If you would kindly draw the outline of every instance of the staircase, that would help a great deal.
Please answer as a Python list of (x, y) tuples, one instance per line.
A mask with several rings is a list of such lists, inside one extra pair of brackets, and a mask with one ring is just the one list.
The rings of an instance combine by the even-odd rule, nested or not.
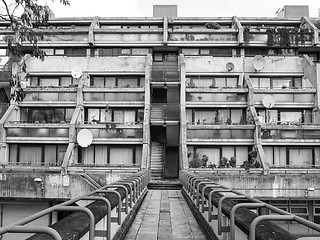
[(163, 109), (161, 104), (157, 105), (158, 104), (153, 104), (151, 108), (151, 122), (163, 122), (164, 118), (163, 120)]
[(151, 147), (151, 161), (150, 165), (151, 173), (151, 179), (154, 180), (162, 180), (163, 168), (163, 148), (161, 144), (161, 143), (156, 142), (152, 142)]

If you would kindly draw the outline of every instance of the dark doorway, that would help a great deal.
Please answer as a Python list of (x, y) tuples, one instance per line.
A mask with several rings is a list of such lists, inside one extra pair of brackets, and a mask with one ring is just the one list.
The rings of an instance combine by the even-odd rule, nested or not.
[(161, 88), (153, 88), (152, 91), (152, 103), (166, 103), (167, 101), (167, 89)]

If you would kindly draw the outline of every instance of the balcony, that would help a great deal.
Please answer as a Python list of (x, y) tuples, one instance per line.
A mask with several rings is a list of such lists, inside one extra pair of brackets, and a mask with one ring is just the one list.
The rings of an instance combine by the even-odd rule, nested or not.
[(7, 131), (7, 135), (6, 139), (7, 143), (52, 143), (53, 141), (56, 143), (68, 143), (69, 139), (69, 124), (65, 123), (66, 124), (58, 123), (31, 123), (11, 122), (3, 124)]
[(89, 124), (80, 124), (78, 130), (85, 129), (89, 129), (93, 136), (93, 144), (99, 144), (103, 143), (105, 144), (109, 143), (114, 144), (119, 144), (123, 143), (128, 144), (141, 144), (143, 136), (143, 128), (142, 124), (138, 123), (125, 123), (105, 122), (107, 123)]
[(192, 125), (188, 124), (187, 129), (187, 138), (188, 144), (200, 144), (211, 143), (221, 145), (221, 144), (225, 145), (232, 144), (236, 143), (240, 145), (244, 145), (253, 144), (254, 132), (255, 126), (251, 125), (229, 125), (225, 124), (217, 125), (212, 125), (208, 124), (204, 125)]
[(70, 61), (70, 58), (65, 56), (48, 56), (44, 62), (40, 60), (35, 58), (28, 58), (27, 63), (30, 74), (43, 73), (50, 74), (48, 73), (61, 74), (71, 74), (71, 69), (80, 69), (83, 71), (90, 71), (90, 73), (101, 74), (106, 72), (106, 71), (115, 73), (120, 72), (124, 72), (137, 73), (144, 74), (145, 70), (146, 56), (132, 56), (110, 57), (72, 57), (72, 61)]
[(262, 143), (264, 144), (278, 142), (286, 142), (304, 144), (315, 144), (320, 142), (320, 126), (296, 125), (291, 125), (287, 124), (277, 125), (262, 125), (261, 134)]
[(48, 101), (52, 102), (53, 101), (57, 102), (59, 101), (72, 102), (76, 102), (77, 96), (77, 91), (75, 87), (71, 88), (59, 88), (61, 87), (49, 88), (40, 87), (38, 88), (28, 88), (25, 90), (26, 94), (26, 96), (23, 101), (33, 101), (31, 102), (37, 101), (35, 102), (42, 101)]
[(131, 106), (143, 106), (144, 102), (145, 93), (144, 92), (144, 88), (108, 88), (110, 89), (102, 88), (104, 89), (98, 88), (85, 88), (83, 89), (84, 101), (85, 103), (92, 104), (94, 101), (94, 104), (100, 104), (100, 103), (105, 106), (106, 102), (108, 102), (108, 105), (118, 105), (125, 104), (126, 106), (130, 105)]

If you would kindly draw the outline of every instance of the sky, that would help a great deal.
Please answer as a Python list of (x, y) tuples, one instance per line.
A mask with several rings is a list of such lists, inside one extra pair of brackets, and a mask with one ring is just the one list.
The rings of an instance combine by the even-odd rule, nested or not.
[(309, 17), (317, 17), (320, 6), (320, 0), (225, 0), (221, 1), (213, 0), (70, 0), (70, 6), (64, 6), (57, 0), (53, 4), (51, 0), (43, 0), (50, 6), (56, 17), (92, 17), (96, 16), (103, 17), (152, 17), (153, 11), (153, 5), (178, 5), (178, 17), (230, 17), (234, 16), (243, 17), (275, 17), (277, 10), (281, 9), (284, 5), (309, 5)]

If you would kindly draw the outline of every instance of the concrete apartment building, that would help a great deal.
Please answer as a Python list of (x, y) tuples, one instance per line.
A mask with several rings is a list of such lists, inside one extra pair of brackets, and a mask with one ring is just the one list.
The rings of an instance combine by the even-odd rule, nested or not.
[[(90, 190), (94, 184), (105, 184), (142, 169), (151, 169), (154, 180), (178, 178), (179, 169), (189, 169), (196, 172), (209, 174), (211, 179), (265, 200), (281, 208), (320, 224), (320, 128), (319, 107), (320, 75), (319, 54), (320, 48), (319, 35), (320, 19), (309, 18), (305, 5), (298, 9), (287, 6), (275, 18), (224, 17), (181, 18), (176, 16), (176, 7), (154, 7), (155, 17), (145, 18), (53, 18), (46, 27), (39, 29), (45, 34), (45, 40), (38, 43), (48, 54), (44, 61), (29, 56), (27, 46), (25, 59), (29, 76), (21, 84), (26, 94), (22, 101), (10, 100), (10, 74), (21, 74), (22, 63), (5, 56), (0, 79), (2, 107), (0, 125), (0, 158), (1, 162), (0, 185), (0, 197), (1, 226)], [(2, 38), (12, 34), (7, 23), (0, 21), (0, 30)], [(48, 225), (63, 216), (53, 214), (40, 220)], [(1, 48), (6, 50), (6, 43), (1, 41)], [(15, 92), (17, 86), (11, 86), (11, 93)], [(224, 163), (227, 159), (230, 164), (229, 168)], [(254, 165), (250, 163), (252, 159), (258, 163)], [(207, 166), (200, 166), (205, 161)]]

